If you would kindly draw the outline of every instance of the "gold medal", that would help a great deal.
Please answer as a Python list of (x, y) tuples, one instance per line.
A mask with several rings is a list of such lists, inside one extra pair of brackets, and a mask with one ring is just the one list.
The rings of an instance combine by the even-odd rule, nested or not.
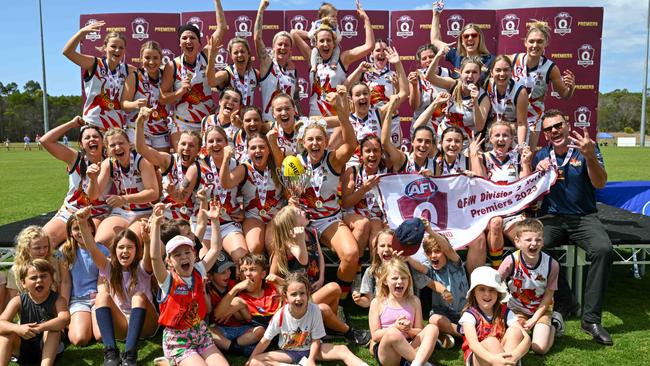
[(112, 108), (113, 110), (115, 106), (113, 102), (109, 102), (108, 107), (108, 108), (112, 110)]
[(323, 202), (321, 200), (317, 200), (315, 203), (316, 208), (320, 209), (321, 208), (323, 207)]
[(260, 216), (265, 216), (267, 215), (267, 211), (265, 209), (261, 209), (259, 212)]
[(182, 206), (181, 208), (180, 206), (180, 213), (184, 215), (187, 215), (188, 214), (188, 210), (186, 206)]
[(226, 215), (227, 213), (227, 211), (225, 207), (222, 207), (220, 212), (222, 216), (223, 215)]
[(153, 110), (151, 116), (155, 119), (157, 119), (159, 114), (157, 110)]

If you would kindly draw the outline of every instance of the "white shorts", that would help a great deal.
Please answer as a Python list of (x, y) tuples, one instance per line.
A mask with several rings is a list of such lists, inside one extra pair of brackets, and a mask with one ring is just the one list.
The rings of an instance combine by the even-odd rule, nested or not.
[(317, 231), (319, 238), (325, 230), (329, 228), (332, 225), (336, 223), (342, 222), (342, 215), (340, 211), (335, 214), (331, 216), (323, 218), (317, 219), (311, 219), (308, 225), (309, 227), (313, 228)]
[(201, 122), (195, 123), (189, 123), (181, 120), (177, 118), (173, 118), (169, 124), (169, 130), (173, 133), (178, 133), (189, 130), (194, 131), (200, 134), (201, 132)]
[[(157, 135), (152, 135), (145, 133), (145, 143), (149, 146), (155, 149), (164, 148), (170, 148), (170, 138), (169, 133)], [(132, 128), (127, 128), (126, 131), (130, 141), (135, 146), (135, 130)]]
[[(226, 239), (228, 235), (235, 233), (243, 234), (242, 227), (240, 223), (234, 222), (228, 222), (220, 225), (221, 236), (222, 240)], [(207, 225), (205, 233), (203, 239), (205, 241), (209, 241), (211, 237), (212, 231), (211, 225)]]
[(136, 211), (126, 210), (120, 207), (116, 208), (113, 208), (110, 213), (109, 217), (117, 216), (122, 218), (127, 221), (129, 225), (134, 222), (140, 218), (151, 216), (150, 215), (152, 211), (151, 209)]
[(80, 297), (72, 297), (70, 300), (69, 309), (70, 315), (71, 315), (77, 312), (90, 312), (94, 306), (97, 293), (90, 293), (92, 294)]

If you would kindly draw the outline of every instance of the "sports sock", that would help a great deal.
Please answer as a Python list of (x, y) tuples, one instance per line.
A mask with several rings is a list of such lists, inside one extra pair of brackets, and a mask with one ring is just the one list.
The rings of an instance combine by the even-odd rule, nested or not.
[(97, 322), (105, 349), (116, 349), (115, 337), (114, 332), (113, 321), (110, 307), (101, 307), (96, 309), (96, 314)]
[(125, 351), (129, 351), (135, 349), (146, 317), (146, 310), (143, 308), (133, 308), (129, 319), (126, 341), (125, 347)]

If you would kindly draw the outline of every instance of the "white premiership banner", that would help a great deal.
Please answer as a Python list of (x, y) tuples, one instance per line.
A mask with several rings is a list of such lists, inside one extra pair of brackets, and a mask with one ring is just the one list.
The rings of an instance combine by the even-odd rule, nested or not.
[(461, 175), (428, 178), (418, 174), (391, 174), (380, 177), (379, 186), (383, 206), (386, 213), (389, 226), (394, 229), (405, 220), (417, 217), (426, 217), (431, 223), (434, 230), (447, 237), (454, 248), (459, 249), (464, 247), (484, 231), (492, 217), (505, 216), (517, 213), (525, 208), (539, 197), (547, 193), (556, 180), (557, 174), (556, 169), (550, 168), (546, 171), (538, 171), (509, 185), (498, 185), (484, 178)]

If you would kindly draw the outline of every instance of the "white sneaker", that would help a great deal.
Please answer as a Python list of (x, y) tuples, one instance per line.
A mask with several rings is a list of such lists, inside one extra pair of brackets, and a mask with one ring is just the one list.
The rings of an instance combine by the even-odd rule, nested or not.
[(555, 333), (555, 337), (561, 337), (564, 335), (565, 329), (564, 321), (562, 316), (561, 313), (557, 312), (558, 311), (553, 311), (551, 319), (551, 325), (555, 327), (556, 331)]

